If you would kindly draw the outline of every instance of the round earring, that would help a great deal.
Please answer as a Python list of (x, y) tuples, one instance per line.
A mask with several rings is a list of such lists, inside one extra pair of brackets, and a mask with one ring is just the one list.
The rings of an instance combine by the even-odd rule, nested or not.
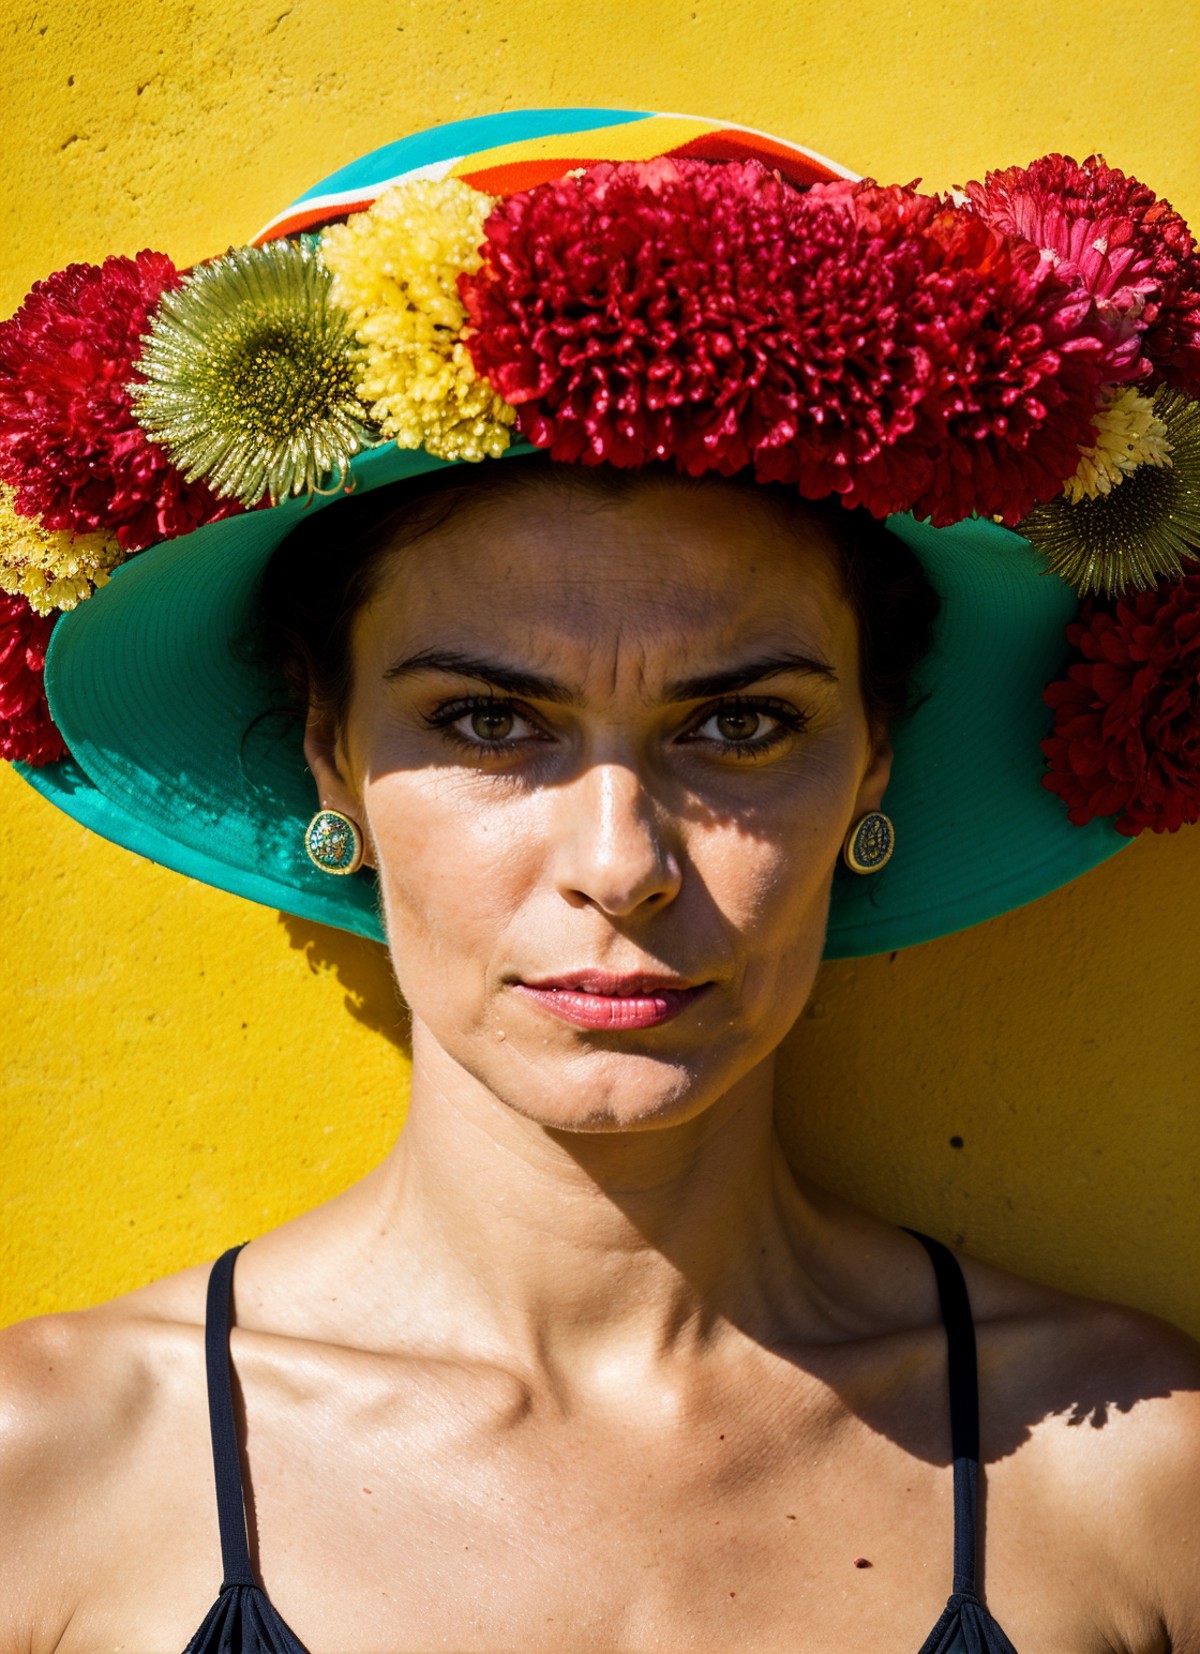
[(304, 845), (310, 860), (323, 872), (334, 875), (346, 875), (357, 871), (363, 861), (363, 837), (358, 825), (349, 817), (335, 810), (322, 809), (313, 817), (304, 833)]
[(880, 870), (889, 861), (895, 846), (895, 830), (890, 818), (881, 812), (873, 811), (862, 816), (850, 829), (843, 844), (843, 856), (846, 866), (857, 874), (871, 874)]

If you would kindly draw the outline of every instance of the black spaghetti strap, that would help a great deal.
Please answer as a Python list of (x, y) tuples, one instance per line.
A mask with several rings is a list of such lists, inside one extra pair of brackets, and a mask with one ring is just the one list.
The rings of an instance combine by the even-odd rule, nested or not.
[(954, 1488), (954, 1594), (976, 1594), (979, 1455), (979, 1410), (976, 1344), (974, 1322), (964, 1277), (954, 1254), (941, 1242), (914, 1230), (906, 1230), (926, 1249), (935, 1271), (942, 1317), (947, 1333), (950, 1413)]
[(223, 1571), (222, 1591), (234, 1585), (255, 1585), (248, 1547), (240, 1457), (233, 1409), (229, 1342), (234, 1264), (241, 1245), (227, 1250), (214, 1264), (208, 1281), (205, 1342), (209, 1411)]

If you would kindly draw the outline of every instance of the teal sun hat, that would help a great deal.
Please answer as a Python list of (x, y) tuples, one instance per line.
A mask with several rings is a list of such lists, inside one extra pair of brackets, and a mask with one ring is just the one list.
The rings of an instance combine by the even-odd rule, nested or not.
[[(301, 724), (261, 716), (285, 700), (282, 687), (243, 647), (266, 563), (292, 530), (317, 513), (328, 523), (329, 557), (338, 555), (338, 506), (348, 481), (357, 495), (463, 460), (387, 436), (387, 421), (343, 465), (335, 487), (303, 490), (142, 550), (54, 625), (46, 658), (45, 693), (70, 757), (17, 767), (38, 792), (98, 834), (188, 876), (295, 916), (384, 940), (376, 880), (369, 870), (331, 879), (308, 860), (303, 835), (319, 801), (301, 749)], [(889, 514), (886, 526), (913, 550), (942, 600), (932, 650), (917, 671), (917, 709), (894, 730), (895, 761), (884, 807), (895, 826), (895, 854), (878, 876), (860, 878), (840, 868), (835, 880), (825, 955), (833, 959), (888, 952), (972, 926), (1041, 896), (1097, 865), (1132, 841), (1104, 818), (1074, 826), (1061, 799), (1044, 788), (1041, 744), (1053, 722), (1042, 691), (1064, 669), (1066, 628), (1079, 611), (1080, 597), (1026, 538), (982, 514), (940, 528), (921, 518), (919, 510)], [(832, 187), (853, 175), (797, 145), (712, 121), (628, 111), (566, 110), (513, 112), (441, 126), (378, 149), (309, 190), (256, 239), (263, 248), (289, 238), (311, 249), (323, 226), (352, 221), (400, 184), (454, 180), (503, 200), (600, 165), (668, 158), (762, 164), (791, 185)], [(519, 459), (539, 450), (515, 430), (483, 460)]]

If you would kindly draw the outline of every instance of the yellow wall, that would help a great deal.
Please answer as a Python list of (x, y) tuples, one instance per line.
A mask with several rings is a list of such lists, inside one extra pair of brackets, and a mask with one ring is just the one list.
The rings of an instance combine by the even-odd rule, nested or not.
[[(1200, 104), (1194, 85), (1200, 18), (1191, 5), (1083, 7), (1070, 0), (912, 0), (825, 0), (238, 0), (5, 0), (0, 11), (0, 105), (8, 207), (0, 311), (12, 311), (32, 281), (71, 260), (158, 246), (183, 263), (246, 239), (292, 197), (337, 165), (410, 129), (499, 107), (577, 102), (711, 113), (789, 135), (860, 171), (937, 187), (1056, 148), (1081, 156), (1094, 148), (1148, 180), (1200, 226)], [(6, 772), (0, 776), (0, 916), (3, 920), (5, 1024), (0, 1105), (0, 1320), (96, 1300), (265, 1228), (341, 1187), (384, 1153), (402, 1120), (407, 1072), (402, 1029), (380, 950), (188, 883), (88, 835)], [(789, 1140), (826, 1181), (878, 1210), (927, 1227), (1032, 1276), (1156, 1309), (1200, 1333), (1200, 992), (1200, 828), (1165, 839), (1146, 838), (1100, 870), (1026, 911), (894, 958), (829, 967), (787, 1053)]]

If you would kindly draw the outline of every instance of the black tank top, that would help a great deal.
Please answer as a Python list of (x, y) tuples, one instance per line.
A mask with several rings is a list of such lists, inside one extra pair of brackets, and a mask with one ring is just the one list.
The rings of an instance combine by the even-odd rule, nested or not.
[[(183, 1654), (308, 1654), (303, 1644), (283, 1621), (256, 1580), (251, 1567), (244, 1510), (241, 1465), (232, 1405), (229, 1340), (233, 1271), (239, 1247), (233, 1247), (215, 1262), (209, 1280), (206, 1321), (206, 1359), (209, 1407), (223, 1573), (219, 1596)], [(978, 1398), (974, 1325), (964, 1278), (953, 1254), (941, 1242), (909, 1230), (926, 1249), (934, 1267), (948, 1346), (949, 1399), (953, 1458), (954, 1548), (952, 1593), (939, 1619), (918, 1654), (1016, 1654), (1012, 1644), (976, 1595), (979, 1446)]]

